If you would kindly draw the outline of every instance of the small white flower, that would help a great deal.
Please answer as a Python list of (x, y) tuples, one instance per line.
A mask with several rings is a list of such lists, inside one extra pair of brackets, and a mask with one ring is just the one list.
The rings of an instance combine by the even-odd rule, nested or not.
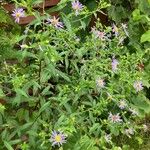
[(20, 45), (20, 46), (22, 49), (27, 48), (28, 48), (28, 45), (24, 44)]
[(125, 100), (120, 100), (119, 103), (118, 107), (121, 109), (125, 109), (126, 105), (127, 107), (127, 102), (126, 104)]
[(119, 36), (119, 31), (118, 27), (114, 24), (113, 23), (112, 30), (117, 38), (118, 34)]
[(121, 25), (127, 37), (128, 36), (129, 37), (128, 31), (126, 30), (127, 28), (127, 24), (123, 24), (123, 22)]
[(138, 116), (139, 115), (138, 111), (135, 109), (130, 108), (129, 111), (133, 114), (131, 115)]
[(104, 137), (104, 138), (108, 144), (109, 143), (110, 143), (112, 138), (110, 134), (106, 134)]
[(135, 81), (133, 85), (134, 89), (138, 92), (142, 90), (143, 90), (143, 86), (142, 81)]
[(125, 129), (125, 133), (130, 139), (132, 134), (133, 136), (134, 134), (134, 130), (131, 128), (127, 128), (129, 129)]
[(80, 38), (76, 37), (75, 41), (76, 39), (76, 42), (80, 42)]
[(147, 132), (148, 130), (148, 126), (144, 124), (143, 127), (144, 132)]
[(105, 86), (105, 84), (104, 79), (98, 78), (96, 80), (96, 84), (98, 88), (104, 88)]
[(123, 29), (127, 29), (127, 24), (122, 23), (121, 25)]

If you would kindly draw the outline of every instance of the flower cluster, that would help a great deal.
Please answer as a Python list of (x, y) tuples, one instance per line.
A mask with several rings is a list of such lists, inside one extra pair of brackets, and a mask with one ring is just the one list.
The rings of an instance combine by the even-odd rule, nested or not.
[[(25, 10), (24, 12), (23, 8), (17, 8), (13, 11), (12, 15), (15, 19), (15, 22), (18, 23), (20, 22), (20, 18), (23, 17), (25, 17)], [(79, 13), (81, 10), (82, 12), (83, 6), (78, 0), (76, 0), (72, 2), (72, 8), (75, 12), (75, 14), (76, 16), (80, 14)], [(63, 28), (63, 23), (59, 21), (59, 18), (57, 18), (54, 16), (53, 18), (49, 19), (47, 19), (47, 23), (49, 23), (55, 27), (58, 28)]]

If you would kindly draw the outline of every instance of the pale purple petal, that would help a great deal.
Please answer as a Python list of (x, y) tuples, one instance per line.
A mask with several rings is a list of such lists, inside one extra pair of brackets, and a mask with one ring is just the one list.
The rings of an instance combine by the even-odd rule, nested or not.
[(118, 68), (118, 64), (119, 64), (118, 60), (113, 58), (112, 61), (111, 66), (112, 64), (112, 71), (115, 72)]

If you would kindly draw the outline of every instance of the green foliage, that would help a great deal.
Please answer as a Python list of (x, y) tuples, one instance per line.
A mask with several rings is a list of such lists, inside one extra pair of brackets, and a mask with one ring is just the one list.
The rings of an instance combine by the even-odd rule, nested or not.
[[(32, 9), (32, 5), (36, 3), (40, 3), (40, 1), (27, 1), (15, 1), (15, 4), (26, 7), (29, 14), (35, 14), (36, 19), (32, 22), (23, 30), (8, 17), (2, 9), (0, 14), (8, 18), (8, 21), (2, 20), (2, 22), (8, 25), (6, 30), (5, 26), (0, 30), (4, 35), (0, 37), (2, 52), (1, 51), (0, 72), (0, 128), (1, 132), (0, 149), (6, 149), (10, 150), (14, 149), (31, 150), (29, 149), (48, 150), (56, 149), (63, 150), (119, 150), (140, 149), (144, 141), (143, 136), (140, 134), (148, 131), (141, 121), (145, 116), (150, 114), (149, 89), (150, 85), (149, 68), (149, 50), (148, 46), (149, 38), (149, 16), (148, 7), (140, 1), (136, 1), (133, 6), (133, 11), (129, 11), (130, 15), (125, 15), (128, 11), (128, 3), (134, 3), (130, 1), (113, 1), (111, 6), (104, 0), (99, 2), (83, 0), (84, 7), (77, 17), (71, 6), (71, 1), (62, 0), (58, 5), (45, 11), (45, 16), (40, 16), (38, 12)], [(109, 16), (114, 20), (117, 25), (112, 27), (102, 25), (98, 18), (95, 26), (90, 32), (88, 27), (92, 16), (98, 12), (107, 7)], [(53, 142), (50, 139), (54, 130), (66, 135), (66, 143), (59, 147), (58, 146), (52, 147)], [(52, 24), (47, 23), (48, 18), (52, 19), (53, 17), (49, 16), (49, 12), (61, 11), (59, 20), (63, 22), (64, 28), (58, 28)], [(127, 27), (121, 21), (128, 18)], [(9, 32), (9, 36), (6, 36), (8, 27), (12, 29)], [(59, 137), (53, 139), (59, 141)], [(145, 29), (141, 26), (145, 24)], [(124, 13), (121, 15), (122, 9)], [(116, 5), (118, 9), (114, 7)], [(13, 58), (13, 64), (11, 59)]]
[(16, 36), (20, 34), (20, 27), (18, 25), (14, 25), (14, 23), (8, 14), (1, 8), (0, 9), (0, 19), (1, 17), (0, 24), (0, 49), (1, 47), (0, 52), (0, 57), (2, 61), (5, 58), (15, 58), (16, 53), (14, 47), (14, 40), (16, 37)]

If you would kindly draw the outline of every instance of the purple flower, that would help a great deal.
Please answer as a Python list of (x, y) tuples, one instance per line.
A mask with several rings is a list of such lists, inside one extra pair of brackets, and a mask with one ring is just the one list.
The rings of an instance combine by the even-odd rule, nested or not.
[(104, 88), (105, 84), (104, 79), (98, 78), (96, 80), (96, 84), (98, 88)]
[(112, 70), (115, 72), (118, 68), (118, 64), (119, 64), (118, 60), (113, 58), (112, 61), (111, 66), (112, 64)]
[(58, 20), (60, 19), (55, 17), (55, 16), (51, 19), (47, 19), (47, 23), (49, 23), (55, 27), (58, 28), (63, 28), (63, 23)]
[(106, 38), (105, 33), (106, 32), (102, 32), (95, 29), (97, 28), (94, 27), (92, 28), (91, 29), (92, 34), (93, 33), (96, 38), (101, 38), (99, 39), (104, 40)]
[(96, 36), (97, 37), (101, 39), (102, 40), (104, 40), (105, 36), (105, 32), (103, 32), (97, 31)]
[(122, 120), (118, 112), (116, 115), (113, 115), (111, 112), (108, 117), (109, 120), (113, 123), (123, 122), (122, 121)]
[(22, 8), (18, 8), (14, 10), (12, 14), (12, 15), (15, 19), (15, 22), (19, 23), (20, 19), (20, 17), (25, 17), (25, 12)]
[(127, 102), (126, 104), (125, 100), (120, 100), (119, 103), (118, 107), (121, 109), (125, 109), (126, 105), (127, 107)]
[(59, 147), (63, 144), (66, 143), (66, 134), (65, 136), (62, 132), (56, 131), (54, 130), (52, 133), (50, 140), (51, 143), (52, 141), (52, 146), (58, 145)]
[(72, 2), (72, 7), (75, 12), (76, 17), (83, 8), (83, 5), (77, 0), (73, 1), (75, 2)]
[(135, 87), (136, 92), (138, 92), (142, 90), (143, 90), (143, 86), (142, 81), (135, 81), (133, 85), (134, 89)]

